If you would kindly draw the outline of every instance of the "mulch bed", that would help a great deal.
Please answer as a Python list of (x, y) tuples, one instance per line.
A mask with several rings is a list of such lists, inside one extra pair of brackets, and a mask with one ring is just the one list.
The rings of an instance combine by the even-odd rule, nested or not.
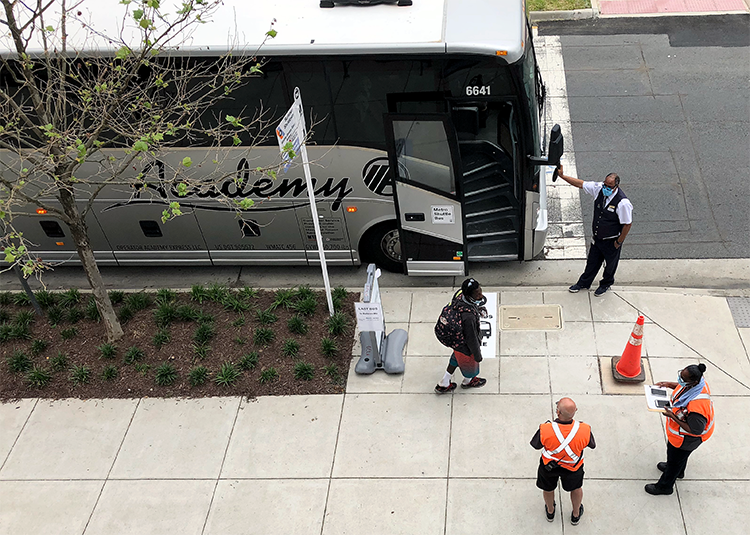
[[(194, 336), (202, 321), (175, 319), (166, 325), (171, 340), (158, 349), (152, 339), (160, 329), (154, 316), (158, 306), (155, 293), (148, 294), (152, 304), (122, 324), (125, 336), (116, 343), (116, 355), (105, 359), (98, 348), (107, 341), (103, 324), (86, 318), (70, 323), (69, 306), (63, 307), (66, 319), (53, 326), (48, 319), (38, 317), (29, 325), (31, 338), (0, 341), (0, 401), (33, 397), (54, 398), (108, 398), (246, 396), (343, 393), (351, 359), (355, 323), (353, 303), (359, 299), (358, 294), (340, 292), (336, 310), (346, 316), (347, 327), (337, 336), (330, 335), (326, 322), (329, 316), (325, 296), (320, 290), (311, 292), (317, 304), (314, 314), (307, 316), (299, 315), (308, 327), (307, 334), (293, 334), (288, 327), (288, 320), (297, 313), (293, 308), (300, 300), (297, 290), (287, 306), (272, 307), (278, 294), (271, 291), (259, 291), (252, 297), (224, 287), (214, 287), (214, 297), (228, 294), (248, 309), (237, 312), (210, 298), (197, 302), (190, 293), (179, 293), (171, 304), (175, 307), (189, 305), (213, 318), (214, 335), (207, 344), (210, 349), (203, 359), (196, 354)], [(51, 373), (51, 379), (44, 387), (33, 386), (28, 383), (29, 371), (11, 371), (11, 360), (20, 351), (27, 355), (32, 364)], [(243, 370), (231, 386), (216, 384), (216, 377), (223, 364), (229, 362), (238, 367), (242, 356), (257, 351), (258, 363), (253, 369)], [(254, 335), (261, 326), (257, 311), (271, 310), (279, 319), (265, 327), (273, 330), (276, 339), (266, 345), (254, 343)], [(12, 295), (2, 296), (0, 329), (12, 325), (21, 312), (34, 310), (31, 306), (18, 306), (12, 302)], [(165, 363), (172, 364), (177, 378), (171, 386), (159, 386), (156, 382), (156, 370)], [(190, 385), (189, 373), (195, 366), (205, 366), (210, 374), (201, 386)], [(75, 384), (70, 378), (76, 366), (85, 366), (91, 371), (88, 384)], [(299, 361), (312, 365), (313, 377), (309, 380), (295, 378), (295, 366)], [(282, 355), (282, 349), (286, 340), (297, 340), (300, 351), (296, 357)], [(320, 343), (325, 337), (334, 340), (338, 350), (334, 356), (324, 356)], [(125, 356), (130, 347), (142, 349), (143, 359), (127, 364)], [(265, 383), (260, 382), (261, 372), (275, 367), (279, 378)], [(106, 380), (102, 376), (106, 366), (115, 366), (118, 374), (114, 379)], [(67, 355), (67, 365), (54, 370), (53, 364), (59, 354)], [(71, 339), (64, 339), (62, 332), (73, 327), (78, 332)], [(114, 306), (119, 315), (129, 301), (126, 293), (123, 302)], [(46, 342), (46, 348), (39, 352), (40, 343), (36, 342), (37, 355), (32, 350), (35, 339)], [(78, 308), (84, 310), (90, 297), (83, 294)]]

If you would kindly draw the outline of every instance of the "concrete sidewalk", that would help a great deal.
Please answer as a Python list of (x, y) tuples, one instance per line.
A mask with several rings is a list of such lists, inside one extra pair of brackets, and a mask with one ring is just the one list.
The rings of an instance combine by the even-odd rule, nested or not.
[[(499, 291), (499, 304), (561, 304), (564, 328), (556, 331), (500, 332), (496, 356), (486, 355), (481, 374), (489, 380), (484, 389), (438, 396), (432, 390), (447, 364), (447, 352), (432, 336), (433, 323), (451, 291), (404, 289), (382, 293), (389, 329), (400, 327), (410, 331), (404, 376), (350, 376), (346, 394), (337, 396), (267, 397), (248, 401), (241, 398), (24, 401), (0, 406), (0, 535), (75, 534), (218, 534), (353, 534), (357, 535), (594, 533), (746, 534), (750, 518), (745, 502), (750, 493), (750, 429), (745, 422), (750, 405), (750, 328), (737, 326), (725, 297), (698, 290), (615, 290), (598, 299), (588, 292), (570, 294), (562, 287), (512, 289), (486, 287), (485, 291)], [(685, 479), (678, 482), (675, 495), (654, 497), (645, 493), (642, 486), (657, 479), (656, 463), (665, 459), (666, 440), (662, 417), (646, 410), (641, 386), (625, 388), (613, 384), (607, 358), (621, 354), (639, 311), (645, 315), (644, 354), (650, 380), (674, 380), (678, 370), (688, 363), (705, 362), (716, 410), (716, 431), (691, 457)], [(579, 404), (578, 418), (591, 424), (599, 447), (586, 451), (585, 513), (578, 526), (571, 526), (569, 496), (557, 495), (558, 514), (553, 524), (545, 521), (541, 492), (534, 485), (539, 454), (527, 444), (541, 422), (552, 417), (554, 401), (568, 394)]]

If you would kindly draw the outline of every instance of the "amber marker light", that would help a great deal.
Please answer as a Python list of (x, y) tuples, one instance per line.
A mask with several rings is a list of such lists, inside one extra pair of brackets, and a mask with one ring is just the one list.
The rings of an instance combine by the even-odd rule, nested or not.
[(496, 51), (496, 55), (499, 56), (507, 56), (507, 51), (503, 50), (498, 50), (500, 51)]
[(59, 246), (64, 246), (64, 242), (56, 242), (56, 245)]
[(36, 213), (42, 215), (47, 214), (47, 210), (42, 208), (38, 208), (37, 210), (36, 208)]
[(357, 207), (355, 206), (348, 206), (346, 209), (346, 210), (348, 213), (352, 213), (357, 212)]

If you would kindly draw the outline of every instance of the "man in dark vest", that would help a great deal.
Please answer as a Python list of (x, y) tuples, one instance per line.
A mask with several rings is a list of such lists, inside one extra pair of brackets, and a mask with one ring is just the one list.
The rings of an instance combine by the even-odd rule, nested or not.
[(592, 228), (593, 240), (589, 250), (585, 269), (578, 281), (569, 288), (570, 292), (575, 293), (582, 289), (589, 289), (603, 262), (605, 266), (603, 277), (594, 295), (599, 297), (606, 293), (614, 282), (614, 277), (620, 257), (621, 247), (632, 225), (632, 216), (633, 206), (619, 186), (620, 178), (616, 173), (609, 173), (603, 182), (586, 181), (564, 175), (562, 164), (558, 168), (558, 176), (570, 184), (583, 190), (595, 198)]

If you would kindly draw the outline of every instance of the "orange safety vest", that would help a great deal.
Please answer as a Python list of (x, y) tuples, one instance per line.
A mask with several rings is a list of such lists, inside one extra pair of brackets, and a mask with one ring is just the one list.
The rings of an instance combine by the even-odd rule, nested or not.
[[(709, 439), (713, 433), (714, 421), (714, 410), (713, 403), (710, 397), (710, 390), (707, 382), (699, 395), (687, 404), (687, 407), (672, 410), (679, 417), (686, 418), (688, 413), (698, 413), (705, 417), (707, 422), (703, 431), (700, 435), (696, 435), (683, 430), (672, 418), (666, 418), (666, 428), (668, 440), (672, 446), (679, 448), (682, 444), (685, 436), (700, 436), (703, 442)], [(671, 398), (673, 404), (678, 398), (677, 394), (684, 389), (678, 385), (673, 391)]]
[(571, 471), (576, 471), (583, 463), (583, 450), (590, 443), (591, 429), (588, 424), (574, 420), (568, 424), (560, 424), (556, 422), (547, 422), (540, 425), (540, 440), (543, 446), (542, 453), (542, 460), (545, 465), (554, 460), (562, 467)]

